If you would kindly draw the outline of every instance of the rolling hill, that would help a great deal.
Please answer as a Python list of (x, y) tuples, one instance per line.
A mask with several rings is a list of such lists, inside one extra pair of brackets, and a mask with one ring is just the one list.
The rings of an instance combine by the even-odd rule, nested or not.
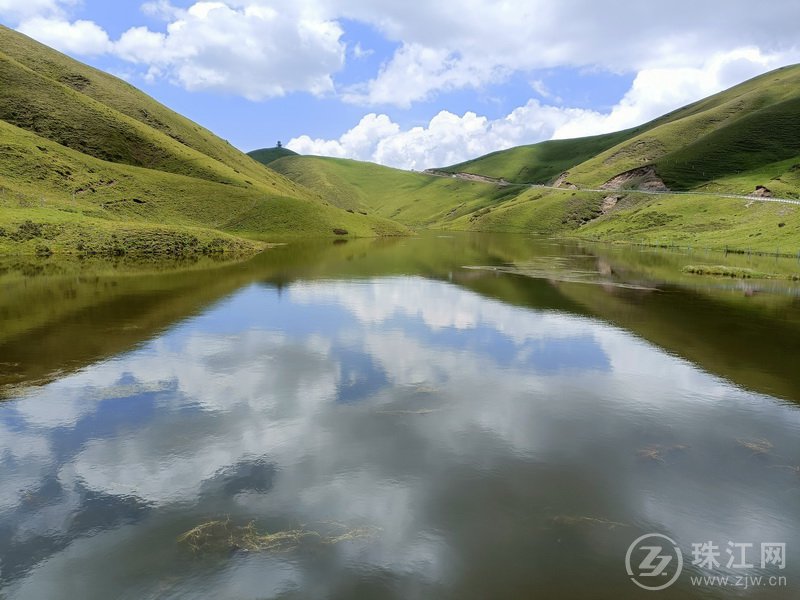
[(377, 164), (345, 159), (311, 156), (289, 156), (270, 163), (270, 168), (316, 193), (319, 200), (359, 214), (374, 215), (414, 227), (444, 227), (461, 216), (467, 215), (517, 195), (520, 189), (497, 186), (493, 184), (438, 177), (386, 167)]
[(263, 165), (267, 165), (281, 158), (289, 156), (297, 156), (297, 153), (285, 147), (276, 147), (272, 148), (266, 148), (253, 151), (246, 153), (252, 158)]
[(334, 232), (368, 236), (401, 233), (404, 228), (384, 219), (351, 213), (319, 200), (315, 194), (258, 163), (207, 130), (164, 107), (124, 81), (73, 60), (10, 29), (0, 27), (0, 252), (70, 252), (112, 254), (138, 253), (183, 254), (253, 251), (265, 240), (294, 235), (334, 236)]

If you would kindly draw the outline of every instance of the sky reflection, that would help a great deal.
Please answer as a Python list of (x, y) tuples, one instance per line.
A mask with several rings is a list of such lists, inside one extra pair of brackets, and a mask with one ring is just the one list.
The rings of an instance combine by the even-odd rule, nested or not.
[[(626, 547), (638, 531), (662, 530), (687, 545), (696, 540), (784, 541), (800, 549), (800, 479), (785, 467), (800, 462), (800, 415), (796, 407), (740, 389), (621, 330), (587, 318), (510, 306), (450, 284), (412, 276), (357, 281), (296, 283), (281, 290), (255, 284), (127, 354), (92, 365), (0, 406), (0, 577), (11, 598), (105, 597), (123, 590), (137, 598), (205, 594), (244, 597), (332, 597), (362, 587), (365, 597), (479, 597), (479, 593), (524, 593), (564, 587), (580, 568), (596, 569), (604, 590), (627, 590), (628, 581), (618, 567)], [(179, 534), (208, 519), (223, 517), (276, 530), (319, 521), (374, 527), (378, 534), (309, 553), (230, 555), (208, 564), (187, 554), (175, 541)], [(588, 516), (620, 527), (579, 525), (563, 530), (564, 516)], [(755, 457), (740, 441), (768, 438), (771, 452)], [(656, 458), (641, 455), (647, 449), (658, 448)]]

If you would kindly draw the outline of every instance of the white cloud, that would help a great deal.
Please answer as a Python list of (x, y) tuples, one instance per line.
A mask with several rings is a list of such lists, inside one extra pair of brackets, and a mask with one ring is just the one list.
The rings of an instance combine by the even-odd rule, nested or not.
[(386, 115), (378, 115), (371, 113), (362, 118), (359, 124), (344, 134), (337, 140), (331, 140), (311, 139), (307, 134), (293, 139), (288, 143), (287, 147), (302, 154), (313, 154), (340, 157), (346, 157), (366, 159), (374, 158), (375, 147), (381, 140), (388, 139), (400, 134), (400, 127), (396, 124)]
[[(261, 3), (250, 3), (241, 7), (222, 2), (197, 2), (170, 22), (165, 33), (155, 32), (143, 27), (132, 28), (123, 34), (114, 49), (115, 54), (128, 61), (148, 66), (150, 77), (167, 76), (189, 90), (209, 89), (236, 94), (254, 100), (283, 95), (295, 91), (305, 91), (317, 95), (332, 92), (334, 88), (332, 74), (344, 66), (345, 46), (340, 40), (343, 31), (335, 21), (322, 19), (298, 5), (277, 10)], [(168, 5), (151, 3), (148, 10), (164, 15), (175, 9)]]
[(85, 20), (70, 21), (64, 7), (73, 4), (75, 0), (33, 0), (23, 7), (12, 0), (0, 0), (0, 14), (17, 25), (19, 31), (59, 50), (81, 56), (89, 56), (109, 53), (131, 63), (144, 66), (147, 79), (167, 78), (189, 90), (213, 90), (259, 100), (298, 91), (320, 95), (334, 92), (333, 75), (345, 65), (346, 45), (340, 40), (344, 32), (336, 20), (323, 18), (308, 2), (298, 2), (288, 6), (279, 6), (272, 2), (207, 1), (197, 2), (186, 9), (180, 9), (165, 0), (146, 2), (142, 7), (143, 12), (167, 21), (166, 31), (154, 31), (145, 27), (132, 27), (113, 42), (104, 29), (94, 22)]
[(351, 51), (353, 57), (358, 60), (366, 58), (374, 54), (374, 50), (370, 49), (365, 49), (358, 41), (353, 47)]
[(460, 116), (444, 110), (433, 117), (427, 125), (403, 130), (386, 115), (368, 114), (360, 123), (336, 140), (312, 139), (308, 136), (301, 136), (287, 142), (287, 147), (302, 154), (313, 154), (366, 160), (400, 168), (421, 170), (428, 167), (452, 164), (496, 150), (552, 137), (558, 129), (573, 120), (582, 118), (587, 111), (542, 105), (536, 100), (530, 100), (526, 105), (518, 108), (505, 117), (494, 121), (470, 111)]
[(449, 0), (432, 0), (418, 3), (395, 0), (339, 0), (325, 3), (331, 13), (370, 23), (401, 46), (373, 79), (357, 86), (345, 97), (351, 101), (376, 105), (391, 104), (401, 106), (430, 97), (438, 91), (483, 86), (511, 73), (558, 67), (595, 67), (625, 73), (661, 67), (699, 67), (709, 55), (751, 45), (772, 53), (796, 47), (800, 5), (792, 0), (776, 0), (765, 12), (746, 0), (697, 2), (693, 0), (675, 0), (668, 11), (657, 11), (652, 5), (634, 0), (599, 2), (588, 0), (567, 0), (556, 3), (546, 0), (510, 0), (500, 3), (483, 0), (463, 0), (455, 10)]
[[(749, 0), (674, 1), (669, 10), (656, 13), (651, 5), (634, 0), (607, 2), (571, 0), (555, 3), (544, 0), (464, 0), (455, 11), (450, 0), (415, 2), (396, 0), (295, 0), (289, 4), (271, 0), (201, 0), (182, 10), (166, 0), (149, 0), (142, 5), (143, 12), (167, 21), (164, 32), (134, 27), (124, 34), (114, 50), (122, 58), (144, 66), (151, 77), (167, 77), (190, 90), (212, 89), (256, 99), (278, 96), (294, 90), (325, 94), (334, 91), (333, 77), (344, 65), (346, 53), (341, 22), (348, 19), (370, 25), (399, 46), (373, 77), (339, 91), (344, 100), (358, 104), (407, 106), (443, 91), (487, 86), (514, 73), (561, 67), (588, 67), (621, 72), (702, 67), (710, 56), (750, 45), (769, 55), (797, 49), (797, 24), (800, 20), (800, 5), (794, 0), (775, 0), (768, 11), (758, 10)], [(99, 26), (82, 21), (68, 24), (64, 8), (76, 4), (78, 0), (0, 0), (0, 15), (17, 22), (38, 18), (54, 20), (49, 27), (27, 28), (45, 42), (75, 53), (100, 53), (107, 43)], [(369, 53), (356, 42), (349, 53), (355, 61)], [(74, 39), (80, 31), (90, 35), (86, 43)]]
[(74, 0), (69, 1), (61, 0), (0, 0), (0, 18), (6, 19), (10, 21), (17, 22), (34, 17), (59, 17), (63, 15), (62, 5), (68, 5), (75, 4)]
[(427, 47), (417, 44), (404, 44), (387, 64), (382, 67), (379, 74), (374, 80), (351, 87), (342, 95), (345, 101), (360, 104), (390, 104), (406, 108), (416, 101), (428, 98), (433, 92), (457, 89), (501, 79), (508, 70), (498, 65), (489, 65), (478, 63), (465, 63), (445, 49)]
[(639, 71), (631, 88), (617, 104), (607, 113), (584, 109), (547, 105), (534, 98), (505, 116), (494, 120), (469, 111), (460, 116), (442, 110), (425, 126), (403, 130), (386, 115), (369, 114), (357, 125), (337, 140), (311, 139), (308, 135), (293, 139), (286, 146), (302, 154), (317, 154), (366, 160), (400, 168), (419, 169), (453, 164), (494, 151), (554, 138), (569, 138), (617, 131), (641, 124), (687, 104), (725, 89), (746, 79), (800, 58), (800, 52), (766, 54), (751, 46), (712, 56), (700, 67), (656, 67)]
[(18, 27), (19, 31), (48, 45), (64, 52), (85, 56), (93, 56), (108, 53), (112, 48), (112, 44), (107, 33), (93, 21), (79, 20), (72, 22), (58, 18), (35, 17), (25, 21)]

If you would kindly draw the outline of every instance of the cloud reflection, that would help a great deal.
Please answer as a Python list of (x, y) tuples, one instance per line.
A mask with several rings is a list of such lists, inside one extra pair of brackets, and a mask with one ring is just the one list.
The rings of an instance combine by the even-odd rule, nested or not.
[[(282, 296), (272, 289), (255, 286), (134, 351), (54, 382), (0, 408), (0, 545), (3, 555), (29, 553), (12, 571), (20, 598), (42, 592), (78, 553), (96, 566), (109, 564), (105, 578), (124, 577), (124, 564), (111, 566), (104, 549), (116, 543), (117, 553), (151, 536), (166, 544), (154, 572), (167, 572), (175, 558), (175, 532), (211, 514), (286, 524), (329, 520), (381, 528), (376, 540), (337, 545), (339, 559), (403, 579), (408, 576), (437, 585), (459, 578), (472, 551), (470, 533), (511, 497), (517, 500), (505, 510), (524, 511), (525, 536), (542, 537), (547, 518), (561, 511), (605, 516), (618, 521), (659, 524), (685, 540), (699, 531), (722, 535), (731, 518), (749, 535), (777, 536), (796, 523), (797, 490), (778, 498), (761, 498), (759, 483), (781, 477), (739, 451), (734, 440), (743, 436), (769, 436), (779, 454), (797, 453), (798, 412), (771, 399), (744, 392), (616, 328), (568, 314), (518, 309), (445, 283), (416, 278), (391, 278), (362, 282), (295, 283)], [(241, 597), (254, 597), (265, 571), (275, 576), (274, 591), (313, 587), (315, 574), (293, 560), (262, 557), (230, 562), (225, 575), (202, 574), (205, 593), (228, 590), (232, 569), (243, 579)], [(689, 449), (669, 466), (644, 464), (635, 452), (647, 444), (680, 445)], [(80, 521), (89, 501), (102, 502), (110, 516), (101, 526)], [(714, 511), (691, 508), (709, 501), (709, 479), (730, 496), (715, 499)], [(486, 497), (478, 514), (479, 489), (507, 488), (504, 495)], [(455, 524), (441, 506), (463, 511)], [(741, 472), (751, 477), (743, 493)], [(509, 549), (522, 542), (508, 537)]]

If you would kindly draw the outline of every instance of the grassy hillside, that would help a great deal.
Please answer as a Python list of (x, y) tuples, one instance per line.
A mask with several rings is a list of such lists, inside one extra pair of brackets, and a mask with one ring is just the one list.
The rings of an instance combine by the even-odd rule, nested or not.
[(797, 141), (800, 127), (800, 66), (792, 66), (768, 73), (666, 116), (648, 125), (646, 131), (582, 163), (570, 171), (570, 180), (580, 185), (598, 185), (625, 171), (650, 164), (671, 189), (688, 190), (715, 184), (720, 189), (719, 180), (728, 176), (748, 172), (760, 177), (769, 165), (795, 158), (800, 162), (800, 146)]
[(374, 215), (416, 227), (425, 226), (446, 227), (460, 217), (486, 208), (517, 195), (521, 189), (517, 187), (500, 187), (493, 184), (438, 177), (390, 168), (371, 163), (342, 159), (306, 156), (294, 156), (280, 159), (270, 164), (271, 168), (300, 184), (316, 192), (320, 199), (358, 214)]
[(68, 252), (115, 254), (137, 253), (182, 255), (225, 251), (250, 252), (259, 247), (259, 241), (294, 235), (334, 236), (336, 232), (365, 236), (400, 233), (403, 227), (373, 216), (350, 213), (318, 199), (313, 193), (261, 165), (207, 131), (162, 106), (124, 82), (83, 65), (6, 28), (0, 26), (0, 252), (46, 254)]
[(248, 153), (251, 158), (264, 165), (268, 165), (278, 159), (289, 156), (297, 156), (297, 153), (285, 147), (276, 147), (272, 148), (266, 148), (252, 151)]
[[(286, 184), (285, 180), (265, 172), (257, 163), (235, 148), (206, 129), (160, 104), (125, 81), (76, 61), (13, 30), (0, 26), (0, 51), (7, 62), (12, 61), (18, 69), (20, 65), (40, 76), (36, 86), (46, 86), (41, 89), (19, 90), (11, 80), (2, 93), (20, 96), (37, 111), (40, 105), (44, 110), (77, 111), (73, 114), (67, 112), (66, 117), (77, 117), (83, 111), (102, 110), (102, 105), (113, 112), (110, 125), (103, 123), (103, 127), (131, 127), (130, 121), (118, 122), (120, 114), (148, 127), (148, 138), (155, 131), (190, 149), (229, 167), (237, 179), (265, 178), (279, 188)], [(53, 84), (58, 84), (80, 94), (85, 105), (60, 107), (42, 94), (55, 94), (60, 98), (66, 93)], [(72, 122), (60, 126), (85, 128), (86, 124), (75, 118)], [(19, 78), (36, 81), (30, 74), (16, 73)], [(147, 157), (131, 156), (132, 164)], [(41, 116), (53, 125), (59, 125), (45, 114)], [(100, 152), (109, 144), (101, 139)], [(19, 124), (0, 114), (0, 119)], [(156, 140), (163, 143), (163, 137)], [(51, 87), (46, 87), (48, 79)], [(99, 158), (108, 158), (100, 154)]]
[[(800, 65), (779, 69), (677, 110), (636, 128), (612, 134), (566, 140), (551, 141), (509, 149), (444, 169), (450, 172), (468, 172), (518, 182), (547, 183), (566, 170), (569, 181), (584, 187), (596, 187), (624, 172), (650, 165), (672, 190), (702, 189), (750, 194), (757, 185), (769, 185), (770, 180), (785, 193), (798, 193), (794, 186), (794, 167), (800, 163)], [(729, 178), (743, 175), (736, 183)], [(787, 185), (780, 185), (783, 178), (790, 180)]]
[(638, 130), (633, 129), (615, 133), (582, 138), (561, 140), (552, 140), (530, 145), (521, 146), (488, 154), (482, 157), (440, 169), (445, 172), (456, 173), (472, 173), (516, 183), (550, 183), (562, 173), (602, 152), (635, 135)]

